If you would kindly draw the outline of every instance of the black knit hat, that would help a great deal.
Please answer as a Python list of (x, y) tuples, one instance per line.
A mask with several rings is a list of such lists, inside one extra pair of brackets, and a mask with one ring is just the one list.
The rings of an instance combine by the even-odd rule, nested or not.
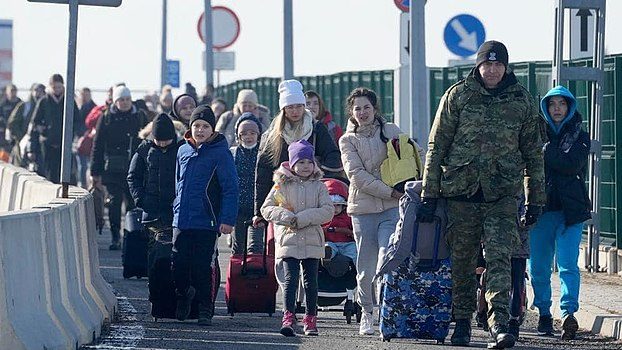
[(195, 121), (200, 119), (205, 121), (209, 123), (213, 130), (215, 130), (216, 120), (215, 116), (210, 106), (206, 105), (200, 105), (194, 109), (192, 113), (190, 118), (189, 127), (192, 127), (192, 125)]
[(483, 63), (488, 61), (495, 62), (495, 61), (500, 62), (506, 67), (508, 66), (509, 62), (509, 58), (507, 49), (503, 43), (497, 41), (491, 40), (492, 41), (487, 41), (482, 44), (477, 51), (476, 66), (477, 67)]
[(154, 118), (153, 122), (153, 126), (152, 133), (155, 140), (162, 141), (174, 139), (176, 138), (175, 129), (172, 121), (167, 114), (162, 113)]

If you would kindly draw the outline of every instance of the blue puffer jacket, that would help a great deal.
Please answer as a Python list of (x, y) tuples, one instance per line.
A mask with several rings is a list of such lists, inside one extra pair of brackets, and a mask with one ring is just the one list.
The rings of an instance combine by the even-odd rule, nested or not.
[(219, 224), (235, 225), (238, 209), (238, 202), (239, 196), (237, 175), (233, 158), (228, 148), (228, 144), (224, 136), (219, 134), (212, 140), (197, 147), (187, 131), (186, 136), (187, 142), (180, 147), (177, 154), (176, 179), (176, 197), (173, 204), (174, 219), (173, 226), (179, 229), (193, 229), (218, 231)]

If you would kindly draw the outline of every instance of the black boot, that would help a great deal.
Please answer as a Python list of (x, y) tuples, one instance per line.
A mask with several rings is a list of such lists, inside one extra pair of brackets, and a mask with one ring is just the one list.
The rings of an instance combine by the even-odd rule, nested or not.
[(212, 323), (213, 314), (213, 310), (212, 305), (204, 302), (200, 302), (198, 306), (198, 323), (199, 325), (210, 326)]
[(470, 342), (471, 338), (471, 324), (470, 319), (457, 319), (454, 331), (451, 337), (451, 344), (457, 346), (468, 346)]
[(514, 347), (516, 338), (508, 332), (508, 328), (506, 325), (496, 324), (490, 328), (490, 333), (492, 340), (488, 345), (488, 349), (502, 349)]
[(508, 333), (512, 334), (514, 336), (515, 340), (518, 340), (519, 336), (519, 331), (520, 333), (519, 327), (520, 329), (520, 324), (518, 319), (510, 319), (508, 325)]
[(178, 293), (177, 295), (176, 318), (181, 321), (187, 319), (190, 313), (191, 309), (192, 301), (195, 295), (196, 291), (193, 286), (189, 286), (185, 293)]
[(573, 340), (579, 327), (577, 319), (571, 314), (565, 316), (562, 321), (562, 330), (561, 339), (564, 340)]
[(544, 315), (546, 316), (540, 316), (538, 322), (537, 330), (539, 335), (541, 335), (552, 336), (554, 332), (553, 325), (553, 321), (552, 316), (548, 315)]

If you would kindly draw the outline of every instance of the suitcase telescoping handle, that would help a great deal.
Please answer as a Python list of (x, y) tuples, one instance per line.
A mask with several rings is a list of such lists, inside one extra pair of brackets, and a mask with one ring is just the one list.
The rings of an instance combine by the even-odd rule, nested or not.
[[(264, 240), (262, 257), (263, 259), (262, 269), (263, 271), (263, 275), (268, 275), (267, 262), (268, 230), (268, 225), (266, 225), (264, 231)], [(248, 249), (247, 245), (248, 237), (248, 229), (247, 229), (244, 236), (243, 255), (241, 275), (247, 275), (247, 261)], [(252, 225), (252, 219), (250, 220), (244, 221), (244, 225), (248, 226)]]
[[(434, 249), (433, 254), (431, 265), (430, 267), (436, 267), (438, 262), (438, 258), (441, 235), (441, 218), (437, 216), (434, 216), (435, 232), (434, 242), (433, 249)], [(414, 227), (413, 242), (412, 240), (411, 251), (416, 257), (417, 253), (417, 247), (418, 235), (419, 227), (420, 223), (416, 223)], [(421, 262), (418, 263), (421, 264)]]

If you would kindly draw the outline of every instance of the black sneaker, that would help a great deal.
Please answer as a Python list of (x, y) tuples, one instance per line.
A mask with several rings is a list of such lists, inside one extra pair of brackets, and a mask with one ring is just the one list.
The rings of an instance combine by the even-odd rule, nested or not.
[(176, 314), (176, 318), (181, 321), (187, 319), (190, 313), (191, 309), (192, 301), (195, 295), (196, 291), (194, 287), (190, 286), (186, 291), (185, 295), (178, 295), (177, 297)]
[(213, 316), (212, 305), (204, 305), (201, 303), (199, 303), (198, 310), (198, 324), (200, 325), (207, 326), (211, 326)]
[(539, 317), (537, 329), (538, 335), (552, 336), (554, 332), (553, 325), (553, 321), (552, 316), (548, 315), (544, 315), (546, 316), (541, 316)]
[(490, 329), (490, 334), (493, 340), (486, 346), (490, 349), (501, 349), (512, 348), (515, 344), (515, 337), (509, 333), (506, 325), (494, 324)]
[(562, 321), (562, 328), (561, 339), (564, 340), (571, 340), (575, 339), (576, 333), (579, 327), (577, 319), (571, 314), (565, 316)]
[(515, 340), (518, 340), (519, 336), (519, 333), (520, 323), (518, 319), (510, 319), (508, 323), (508, 333), (512, 334), (514, 336)]
[(457, 319), (454, 331), (451, 337), (451, 344), (455, 346), (467, 346), (470, 344), (471, 336), (471, 323), (469, 319)]
[(114, 251), (121, 250), (121, 243), (117, 241), (110, 244), (109, 249), (110, 251)]

